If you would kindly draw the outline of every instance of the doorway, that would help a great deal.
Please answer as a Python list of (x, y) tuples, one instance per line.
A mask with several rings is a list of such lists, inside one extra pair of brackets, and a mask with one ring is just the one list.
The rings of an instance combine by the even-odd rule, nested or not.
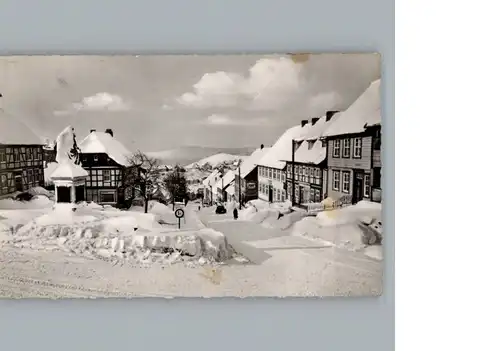
[(269, 187), (269, 199), (268, 199), (271, 204), (273, 201), (273, 188), (271, 184)]
[(23, 191), (23, 186), (22, 175), (20, 173), (16, 173), (15, 176), (15, 185), (16, 191), (21, 192)]
[(362, 170), (354, 170), (354, 174), (353, 189), (352, 203), (355, 204), (362, 200), (363, 199), (364, 181), (364, 171)]

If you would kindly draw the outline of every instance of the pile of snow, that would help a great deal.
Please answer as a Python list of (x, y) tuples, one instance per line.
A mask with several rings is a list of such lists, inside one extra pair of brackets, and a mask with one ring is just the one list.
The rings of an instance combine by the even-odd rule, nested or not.
[(290, 228), (294, 223), (302, 219), (306, 215), (305, 213), (291, 210), (291, 203), (287, 201), (283, 203), (274, 203), (270, 204), (261, 200), (254, 200), (247, 203), (247, 207), (240, 211), (239, 218), (243, 220), (251, 221), (262, 225), (268, 228), (277, 228), (283, 230)]
[[(296, 235), (312, 237), (332, 244), (337, 247), (347, 249), (353, 251), (361, 251), (373, 258), (381, 259), (382, 255), (382, 246), (381, 246), (383, 231), (381, 216), (381, 204), (366, 201), (362, 201), (355, 205), (336, 210), (320, 212), (316, 217), (306, 217), (295, 224), (292, 229), (292, 235)], [(368, 249), (367, 249), (371, 245), (376, 246)]]
[[(154, 200), (148, 203), (148, 214), (153, 215), (156, 222), (167, 224), (173, 224), (177, 223), (177, 219), (175, 216), (174, 212), (171, 207), (163, 204)], [(144, 213), (144, 206), (132, 206), (128, 212)]]
[(53, 206), (54, 202), (47, 197), (42, 195), (36, 195), (29, 201), (20, 201), (13, 199), (9, 198), (0, 200), (0, 210), (17, 210), (38, 209), (49, 208)]
[(171, 229), (167, 231), (157, 222), (157, 217), (168, 213), (167, 209), (158, 203), (153, 203), (151, 208), (154, 213), (144, 213), (113, 210), (97, 205), (86, 205), (58, 204), (54, 206), (52, 210), (34, 218), (24, 225), (15, 227), (9, 226), (4, 229), (2, 236), (9, 230), (10, 242), (16, 246), (45, 250), (50, 249), (59, 249), (90, 257), (143, 264), (158, 263), (170, 264), (180, 261), (195, 260), (202, 264), (210, 262), (220, 262), (231, 258), (233, 254), (232, 250), (223, 234), (214, 230), (206, 228), (198, 231), (184, 232)]
[(49, 191), (42, 187), (38, 186), (37, 187), (33, 187), (28, 190), (28, 193), (34, 196), (40, 195), (45, 196), (48, 198), (50, 198), (54, 197), (54, 193)]

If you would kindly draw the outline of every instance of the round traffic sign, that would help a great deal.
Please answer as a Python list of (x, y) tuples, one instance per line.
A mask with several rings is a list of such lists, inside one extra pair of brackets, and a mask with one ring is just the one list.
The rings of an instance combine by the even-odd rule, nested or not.
[(175, 216), (178, 218), (180, 218), (184, 217), (184, 213), (183, 209), (177, 209), (175, 212)]

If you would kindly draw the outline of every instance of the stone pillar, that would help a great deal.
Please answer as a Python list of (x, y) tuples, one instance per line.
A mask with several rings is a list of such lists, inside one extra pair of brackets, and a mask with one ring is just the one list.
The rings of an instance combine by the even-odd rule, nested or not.
[(58, 188), (55, 184), (54, 188), (55, 190), (55, 203), (58, 203)]
[(75, 185), (73, 184), (71, 185), (70, 198), (70, 202), (74, 204), (75, 202), (76, 204), (76, 196)]

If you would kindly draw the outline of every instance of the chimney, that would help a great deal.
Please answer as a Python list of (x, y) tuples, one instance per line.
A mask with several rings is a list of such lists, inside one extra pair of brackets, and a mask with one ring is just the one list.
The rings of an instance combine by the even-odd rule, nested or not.
[(334, 115), (340, 111), (326, 111), (326, 121), (329, 121), (333, 116)]
[(311, 124), (314, 125), (315, 125), (315, 123), (320, 119), (316, 117), (311, 119)]
[(302, 120), (301, 123), (301, 127), (304, 127), (308, 122), (308, 120)]
[(105, 134), (106, 133), (112, 136), (113, 137), (114, 136), (113, 131), (113, 130), (108, 128), (108, 129), (105, 130)]
[(97, 130), (95, 129), (91, 129), (90, 132), (91, 133), (95, 132)]
[(260, 147), (261, 151), (264, 147), (264, 144), (261, 144)]

